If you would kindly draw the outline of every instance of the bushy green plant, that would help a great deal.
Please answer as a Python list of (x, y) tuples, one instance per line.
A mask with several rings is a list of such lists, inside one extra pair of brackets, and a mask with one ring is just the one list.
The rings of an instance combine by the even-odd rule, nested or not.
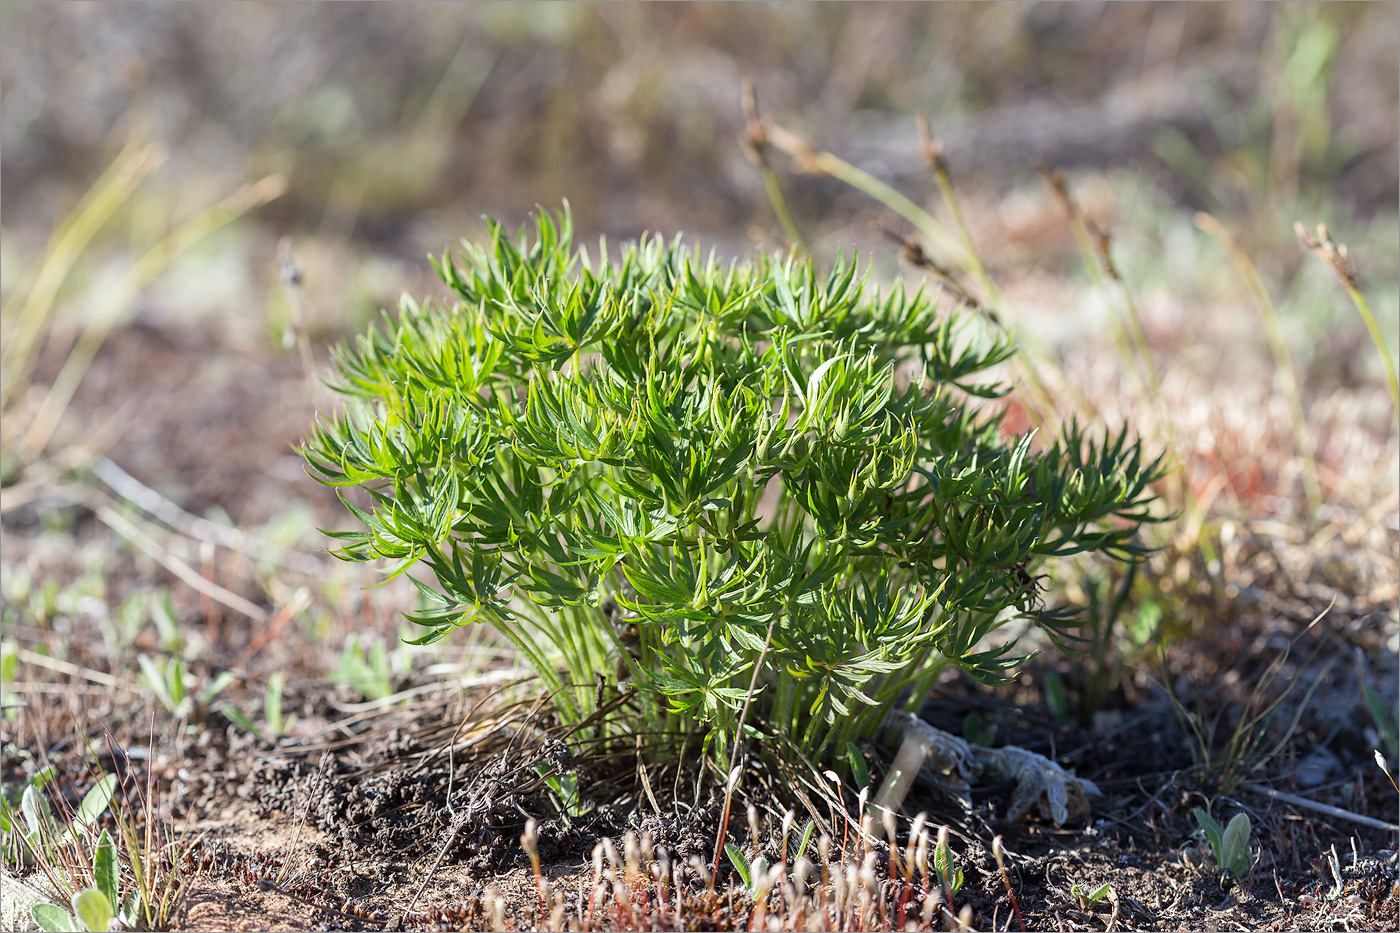
[(615, 260), (573, 249), (568, 213), (537, 218), (535, 237), (512, 239), (492, 222), (489, 243), (436, 265), (457, 300), (450, 307), (403, 299), (399, 314), (336, 353), (333, 387), (353, 400), (345, 413), (318, 424), (302, 451), (320, 482), (363, 490), (343, 499), (364, 530), (333, 532), (347, 561), (388, 560), (394, 576), (420, 566), (436, 580), (414, 580), (433, 608), (409, 614), (429, 643), (473, 621), (494, 623), (536, 668), (564, 718), (581, 722), (624, 681), (636, 695), (625, 708), (681, 728), (704, 727), (711, 753), (732, 742), (752, 686), (756, 722), (827, 760), (872, 736), (898, 702), (918, 703), (939, 671), (953, 663), (983, 682), (1001, 682), (1024, 660), (1000, 630), (1027, 615), (1055, 634), (1073, 620), (1040, 607), (1035, 570), (1045, 559), (1092, 550), (1132, 560), (1162, 467), (1123, 432), (1094, 438), (1073, 424), (1054, 440), (1004, 436), (995, 400), (1009, 391), (987, 372), (1013, 355), (1013, 344), (972, 317), (944, 310), (925, 291), (877, 290), (854, 262), (840, 261), (827, 273), (795, 257), (722, 264), (655, 237), (625, 248)]

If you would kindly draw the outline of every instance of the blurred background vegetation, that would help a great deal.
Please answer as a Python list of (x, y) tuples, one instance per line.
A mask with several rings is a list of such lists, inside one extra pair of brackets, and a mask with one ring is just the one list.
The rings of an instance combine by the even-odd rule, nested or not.
[[(1292, 225), (1325, 223), (1346, 244), (1393, 356), (1399, 284), (1400, 3), (1347, 3), (527, 4), (6, 2), (0, 9), (0, 291), (5, 339), (6, 606), (50, 652), (46, 579), (62, 579), (111, 608), (169, 578), (130, 546), (120, 573), (102, 555), (108, 529), (79, 526), (89, 551), (74, 548), (71, 509), (38, 507), (55, 482), (104, 456), (196, 516), (260, 536), (256, 560), (222, 563), (195, 540), (165, 542), (225, 588), (296, 615), (335, 651), (367, 627), (392, 640), (400, 622), (389, 590), (361, 594), (322, 573), (309, 611), (288, 548), (309, 557), (324, 545), (314, 526), (340, 513), (290, 451), (330, 399), (303, 372), (324, 362), (326, 343), (359, 330), (401, 293), (442, 294), (425, 257), (482, 232), (485, 213), (511, 226), (568, 198), (582, 242), (681, 232), (726, 256), (788, 246), (756, 169), (745, 156), (741, 82), (752, 79), (763, 115), (876, 175), (946, 220), (948, 211), (920, 154), (914, 116), (925, 113), (944, 150), (970, 232), (1012, 311), (1008, 323), (1109, 420), (1151, 425), (1163, 405), (1196, 512), (1160, 586), (1211, 588), (1219, 612), (1236, 516), (1297, 524), (1307, 497), (1335, 536), (1360, 522), (1368, 569), (1333, 576), (1365, 607), (1394, 607), (1395, 420), (1380, 357), (1334, 274), (1299, 243)], [(906, 222), (849, 187), (773, 153), (774, 167), (808, 245), (820, 260), (857, 249), (884, 278), (905, 274), (886, 232), (910, 235)], [(1082, 257), (1061, 207), (1037, 169), (1063, 167), (1084, 215), (1107, 232), (1161, 376), (1155, 401), (1134, 385), (1112, 336), (1121, 298)], [(1212, 213), (1256, 265), (1271, 318), (1225, 248), (1193, 223), (1197, 210)], [(206, 618), (211, 644), (225, 637), (207, 600), (186, 594), (167, 614)]]
[[(260, 317), (275, 238), (288, 233), (308, 249), (308, 274), (325, 293), (316, 310), (334, 330), (386, 303), (424, 277), (424, 255), (478, 232), (483, 212), (514, 225), (534, 207), (570, 199), (584, 238), (682, 230), (731, 252), (783, 243), (757, 176), (736, 141), (743, 130), (739, 84), (752, 77), (765, 113), (922, 200), (934, 189), (918, 155), (913, 116), (928, 113), (964, 196), (989, 204), (987, 253), (1006, 266), (1076, 261), (1066, 232), (1054, 244), (1033, 240), (1040, 162), (1099, 177), (1130, 179), (1088, 205), (1133, 233), (1142, 276), (1179, 278), (1176, 257), (1148, 244), (1164, 233), (1153, 214), (1207, 209), (1242, 236), (1286, 305), (1300, 274), (1325, 281), (1294, 242), (1291, 223), (1325, 221), (1350, 243), (1369, 283), (1393, 294), (1396, 275), (1397, 4), (942, 3), (938, 4), (170, 4), (117, 2), (91, 5), (9, 3), (2, 12), (4, 290), (10, 294), (37, 260), (51, 231), (134, 133), (163, 145), (170, 156), (96, 241), (109, 252), (138, 252), (180, 220), (245, 183), (277, 172), (289, 180), (286, 194), (182, 264), (145, 313), (185, 318), (212, 304), (246, 325)], [(852, 243), (870, 252), (880, 242), (867, 223), (881, 214), (830, 179), (796, 176), (780, 165), (797, 217), (820, 255)], [(70, 287), (96, 272), (97, 247)]]

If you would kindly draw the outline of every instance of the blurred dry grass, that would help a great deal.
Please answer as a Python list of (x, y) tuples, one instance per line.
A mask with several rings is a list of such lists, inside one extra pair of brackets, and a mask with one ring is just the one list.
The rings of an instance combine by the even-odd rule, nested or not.
[[(1334, 742), (1354, 778), (1381, 739), (1363, 712), (1358, 676), (1394, 711), (1400, 440), (1376, 351), (1333, 275), (1297, 242), (1291, 225), (1324, 221), (1347, 245), (1394, 354), (1400, 306), (1400, 3), (513, 4), (8, 2), (0, 7), (0, 285), (8, 354), (17, 300), (29, 294), (51, 235), (130, 139), (150, 140), (169, 156), (127, 194), (62, 276), (33, 356), (33, 384), (4, 405), (3, 600), (5, 644), (110, 671), (115, 688), (72, 680), (49, 702), (54, 669), (20, 663), (35, 708), (3, 722), (8, 778), (28, 751), (62, 747), (74, 727), (134, 709), (137, 653), (184, 653), (197, 680), (234, 665), (243, 677), (227, 696), (253, 710), (271, 671), (290, 671), (289, 698), (308, 729), (355, 696), (327, 682), (350, 635), (396, 639), (407, 589), (359, 590), (366, 580), (325, 559), (316, 525), (341, 520), (335, 500), (305, 477), (291, 449), (329, 398), (307, 383), (296, 345), (309, 337), (314, 359), (406, 291), (421, 296), (437, 290), (425, 254), (479, 233), (485, 212), (511, 225), (568, 197), (582, 239), (682, 232), (729, 255), (787, 246), (757, 171), (743, 155), (740, 82), (752, 78), (764, 113), (948, 217), (920, 155), (913, 115), (925, 112), (942, 143), (970, 230), (1020, 337), (1108, 422), (1131, 421), (1176, 448), (1188, 508), (1137, 593), (1181, 646), (1166, 673), (1206, 684), (1207, 711), (1233, 708), (1286, 638), (1332, 600), (1327, 629), (1347, 656), (1318, 695), (1300, 750)], [(187, 246), (115, 319), (42, 456), (16, 452), (74, 346), (153, 248), (183, 224), (244, 186), (277, 175), (287, 191)], [(775, 154), (774, 164), (800, 229), (819, 260), (853, 249), (871, 257), (878, 276), (915, 278), (880, 231), (910, 232), (886, 209)], [(1064, 167), (1086, 217), (1108, 232), (1161, 379), (1149, 393), (1114, 344), (1122, 297), (1085, 268), (1061, 208), (1036, 174), (1039, 162)], [(1217, 217), (1257, 266), (1297, 376), (1296, 410), (1254, 297), (1223, 248), (1192, 223), (1198, 209)], [(430, 679), (499, 660), (492, 644), (463, 641), (435, 653), (394, 657)], [(104, 454), (165, 499), (162, 517), (99, 479), (91, 467)], [(257, 605), (249, 619), (170, 575), (171, 561)], [(148, 607), (168, 587), (185, 640), (171, 646)], [(1321, 506), (1310, 514), (1298, 409), (1315, 466)], [(289, 238), (301, 284), (287, 288), (276, 245)], [(1365, 811), (1364, 776), (1345, 786), (1332, 800)], [(118, 532), (104, 509), (148, 535), (145, 549)], [(1145, 701), (1151, 690), (1139, 676), (1124, 701)]]

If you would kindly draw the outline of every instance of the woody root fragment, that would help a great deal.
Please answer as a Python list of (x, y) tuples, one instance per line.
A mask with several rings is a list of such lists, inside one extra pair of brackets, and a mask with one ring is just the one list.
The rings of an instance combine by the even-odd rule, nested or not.
[(1008, 815), (1012, 821), (1020, 821), (1032, 814), (1059, 825), (1086, 820), (1090, 813), (1089, 797), (1103, 795), (1092, 781), (1079, 777), (1044, 756), (1016, 746), (989, 748), (972, 745), (963, 739), (935, 728), (912, 713), (891, 712), (884, 722), (886, 739), (900, 747), (889, 775), (875, 799), (876, 807), (897, 807), (915, 776), (955, 795), (970, 807), (972, 782), (983, 775), (1017, 782)]

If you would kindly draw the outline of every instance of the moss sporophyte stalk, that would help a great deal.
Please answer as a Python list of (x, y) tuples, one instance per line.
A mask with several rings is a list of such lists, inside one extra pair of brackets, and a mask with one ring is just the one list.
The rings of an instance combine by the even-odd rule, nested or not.
[(744, 728), (815, 759), (831, 760), (874, 734), (896, 706), (917, 707), (941, 669), (953, 664), (988, 684), (1005, 680), (1025, 660), (1002, 629), (1026, 617), (1059, 638), (1075, 623), (1070, 613), (1043, 610), (1036, 597), (1036, 571), (1045, 560), (1091, 550), (1134, 561), (1162, 466), (1123, 431), (1093, 435), (1072, 423), (1053, 441), (1003, 435), (996, 400), (1010, 390), (986, 372), (1015, 353), (1011, 342), (968, 315), (940, 310), (935, 294), (874, 286), (854, 261), (824, 271), (794, 256), (721, 264), (676, 241), (648, 238), (613, 255), (574, 248), (568, 209), (511, 238), (491, 222), (488, 242), (434, 263), (456, 300), (449, 306), (403, 298), (399, 313), (335, 353), (331, 385), (350, 400), (344, 414), (318, 423), (302, 451), (320, 482), (364, 490), (364, 508), (342, 499), (364, 530), (331, 533), (346, 561), (388, 560), (391, 574), (411, 574), (427, 608), (408, 613), (428, 644), (472, 622), (496, 625), (535, 668), (565, 720), (584, 721), (620, 687), (632, 696), (599, 730), (704, 733), (708, 753), (723, 761), (751, 688), (753, 708)]

